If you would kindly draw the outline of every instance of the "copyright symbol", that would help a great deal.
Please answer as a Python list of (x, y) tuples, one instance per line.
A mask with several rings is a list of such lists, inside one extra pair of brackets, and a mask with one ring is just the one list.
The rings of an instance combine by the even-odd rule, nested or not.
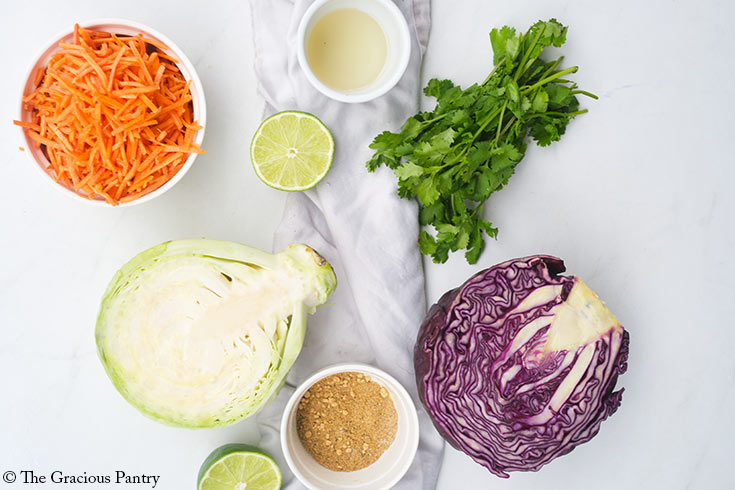
[(3, 474), (2, 478), (5, 483), (11, 483), (15, 482), (16, 478), (16, 474), (12, 471), (7, 471)]

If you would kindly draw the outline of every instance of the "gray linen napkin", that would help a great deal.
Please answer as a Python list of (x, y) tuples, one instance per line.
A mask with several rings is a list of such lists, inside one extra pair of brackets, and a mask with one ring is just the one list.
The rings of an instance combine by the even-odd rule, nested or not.
[(289, 472), (281, 452), (278, 429), (283, 408), (294, 387), (318, 369), (339, 362), (354, 361), (376, 365), (395, 376), (412, 394), (417, 405), (421, 428), (419, 451), (408, 473), (395, 489), (429, 490), (435, 487), (443, 451), (443, 443), (417, 399), (412, 358), (417, 329), (426, 311), (423, 269), (416, 242), (418, 228), (416, 203), (397, 198), (395, 178), (385, 169), (369, 175), (364, 165), (371, 155), (368, 146), (372, 138), (382, 130), (399, 128), (405, 118), (419, 110), (420, 64), (428, 39), (430, 23), (430, 0), (396, 0), (407, 20), (412, 34), (412, 53), (407, 71), (397, 86), (380, 98), (364, 104), (345, 104), (328, 99), (312, 87), (301, 71), (296, 55), (296, 33), (301, 17), (313, 0), (250, 0), (255, 50), (255, 68), (261, 95), (265, 98), (267, 115), (284, 110), (301, 110), (318, 116), (331, 130), (335, 139), (335, 157), (331, 170), (322, 182), (308, 192), (289, 194), (283, 218), (276, 232), (274, 250), (280, 250), (293, 242), (303, 242), (313, 247), (331, 263), (337, 276), (338, 286), (329, 303), (310, 318), (303, 350), (289, 376), (287, 385), (274, 403), (258, 416), (262, 434), (261, 446), (272, 453), (284, 471), (284, 488), (291, 490), (304, 488)]

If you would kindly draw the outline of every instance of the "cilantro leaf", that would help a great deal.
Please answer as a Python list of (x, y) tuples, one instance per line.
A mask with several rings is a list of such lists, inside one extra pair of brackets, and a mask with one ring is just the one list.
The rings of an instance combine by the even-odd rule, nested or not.
[(422, 175), (426, 170), (425, 168), (415, 164), (409, 161), (405, 161), (404, 163), (395, 169), (395, 175), (401, 180), (406, 180), (412, 177), (418, 177)]
[(422, 180), (415, 190), (416, 196), (423, 205), (429, 205), (435, 202), (440, 196), (439, 192), (436, 185), (436, 179), (432, 176)]
[(404, 140), (413, 139), (417, 137), (424, 128), (424, 124), (415, 117), (409, 117), (401, 128), (400, 137)]
[(465, 258), (469, 264), (475, 264), (484, 248), (484, 240), (479, 230), (475, 230), (468, 241), (468, 245), (467, 250), (465, 253)]
[(546, 112), (548, 107), (549, 97), (548, 93), (544, 89), (540, 89), (536, 94), (533, 100), (532, 104), (532, 108), (534, 112)]
[(422, 253), (426, 255), (432, 255), (436, 253), (437, 248), (437, 244), (434, 238), (426, 231), (422, 230), (419, 235), (418, 241), (419, 247)]
[(439, 201), (436, 201), (430, 205), (426, 205), (421, 207), (419, 214), (419, 220), (421, 225), (429, 225), (444, 219), (445, 213), (445, 208), (443, 202)]
[(455, 87), (454, 83), (450, 80), (431, 79), (427, 85), (424, 89), (424, 93), (426, 96), (433, 97), (439, 99), (444, 93), (450, 89)]
[(490, 34), (491, 43), (494, 54), (493, 63), (496, 65), (504, 60), (510, 63), (517, 57), (520, 47), (520, 40), (516, 33), (515, 29), (505, 26), (499, 30), (494, 28)]
[(491, 168), (496, 172), (503, 169), (514, 166), (520, 161), (523, 156), (522, 152), (517, 148), (511, 144), (505, 143), (494, 150), (491, 160)]

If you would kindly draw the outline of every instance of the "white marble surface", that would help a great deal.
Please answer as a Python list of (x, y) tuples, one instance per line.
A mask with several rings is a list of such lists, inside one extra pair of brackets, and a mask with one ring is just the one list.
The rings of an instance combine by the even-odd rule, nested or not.
[[(0, 82), (0, 175), (5, 185), (0, 200), (3, 215), (0, 248), (0, 471), (31, 469), (45, 475), (56, 469), (68, 474), (110, 474), (116, 471), (162, 475), (157, 489), (190, 489), (200, 463), (213, 448), (232, 441), (257, 441), (257, 427), (247, 422), (225, 429), (193, 431), (164, 427), (143, 417), (123, 401), (106, 378), (95, 353), (93, 326), (101, 293), (115, 270), (136, 252), (167, 239), (198, 236), (235, 240), (268, 249), (285, 197), (260, 183), (251, 171), (245, 148), (260, 119), (262, 103), (255, 91), (249, 13), (246, 1), (64, 1), (4, 2), (0, 30), (5, 65)], [(601, 95), (598, 102), (583, 101), (591, 111), (574, 122), (560, 144), (545, 149), (531, 148), (509, 186), (491, 200), (487, 216), (501, 229), (498, 241), (490, 243), (476, 267), (455, 256), (445, 265), (426, 264), (430, 302), (478, 270), (510, 257), (542, 252), (565, 257), (568, 269), (584, 278), (610, 306), (632, 334), (630, 370), (621, 380), (626, 391), (620, 412), (604, 424), (597, 438), (538, 472), (500, 480), (448, 447), (438, 489), (577, 489), (714, 489), (729, 488), (735, 402), (735, 333), (728, 312), (733, 302), (733, 264), (735, 199), (731, 189), (735, 174), (729, 136), (735, 124), (733, 48), (735, 33), (729, 25), (735, 11), (733, 2), (623, 1), (618, 2), (435, 0), (433, 30), (425, 65), (425, 77), (442, 76), (464, 84), (483, 79), (490, 68), (488, 29), (505, 24), (525, 27), (537, 19), (555, 16), (571, 27), (563, 54), (582, 69), (575, 77), (583, 88)], [(206, 90), (209, 113), (204, 154), (176, 188), (156, 201), (126, 210), (86, 207), (51, 190), (18, 149), (20, 133), (9, 124), (16, 112), (22, 76), (42, 42), (77, 21), (97, 17), (126, 17), (149, 24), (175, 40), (195, 64)], [(0, 483), (0, 488), (34, 488), (30, 485)]]

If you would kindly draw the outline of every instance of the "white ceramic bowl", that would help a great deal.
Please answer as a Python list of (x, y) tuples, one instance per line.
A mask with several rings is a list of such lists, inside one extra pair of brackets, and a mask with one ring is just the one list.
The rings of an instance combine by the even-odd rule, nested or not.
[[(369, 365), (353, 363), (346, 363), (331, 366), (317, 372), (299, 386), (288, 401), (281, 423), (281, 443), (285, 458), (291, 470), (302, 483), (311, 490), (386, 490), (394, 486), (403, 476), (409, 468), (414, 458), (419, 442), (419, 423), (415, 406), (409, 394), (398, 381), (383, 371)], [(376, 462), (361, 470), (350, 472), (337, 472), (324, 467), (315, 461), (302, 445), (298, 436), (296, 424), (297, 405), (305, 392), (318, 381), (330, 375), (344, 372), (356, 372), (364, 374), (385, 388), (389, 393), (397, 413), (397, 431), (394, 442)]]
[[(300, 65), (310, 83), (318, 90), (328, 97), (342, 102), (353, 103), (365, 102), (383, 95), (398, 83), (407, 68), (411, 51), (411, 40), (406, 20), (398, 7), (391, 0), (316, 0), (306, 11), (299, 25), (297, 33), (297, 56)], [(360, 10), (371, 16), (381, 27), (386, 37), (387, 45), (387, 58), (381, 74), (370, 85), (353, 91), (339, 91), (328, 86), (319, 80), (309, 66), (306, 54), (306, 46), (308, 38), (315, 24), (325, 15), (336, 9), (352, 8)]]
[[(104, 18), (79, 23), (80, 27), (133, 36), (141, 33), (148, 37), (162, 42), (170, 48), (168, 54), (180, 61), (177, 65), (186, 80), (191, 80), (191, 90), (194, 120), (203, 128), (198, 131), (194, 142), (199, 145), (203, 141), (206, 121), (206, 104), (201, 82), (193, 66), (186, 56), (169, 38), (149, 27), (134, 21), (111, 18)], [(33, 82), (38, 68), (45, 67), (53, 54), (59, 49), (58, 43), (62, 41), (69, 42), (73, 40), (73, 31), (64, 31), (49, 41), (35, 58), (26, 75), (19, 103), (19, 121), (31, 121), (30, 113), (23, 109), (22, 97), (32, 92), (34, 88)], [(20, 128), (22, 135), (22, 145), (38, 170), (43, 179), (65, 194), (79, 201), (98, 206), (113, 207), (102, 199), (88, 199), (63, 185), (56, 182), (46, 170), (49, 164), (45, 155), (27, 135), (24, 129)], [(124, 203), (120, 203), (117, 207), (127, 207), (149, 201), (161, 195), (170, 189), (183, 177), (193, 164), (197, 154), (191, 153), (180, 170), (167, 182), (156, 190), (137, 199)]]

